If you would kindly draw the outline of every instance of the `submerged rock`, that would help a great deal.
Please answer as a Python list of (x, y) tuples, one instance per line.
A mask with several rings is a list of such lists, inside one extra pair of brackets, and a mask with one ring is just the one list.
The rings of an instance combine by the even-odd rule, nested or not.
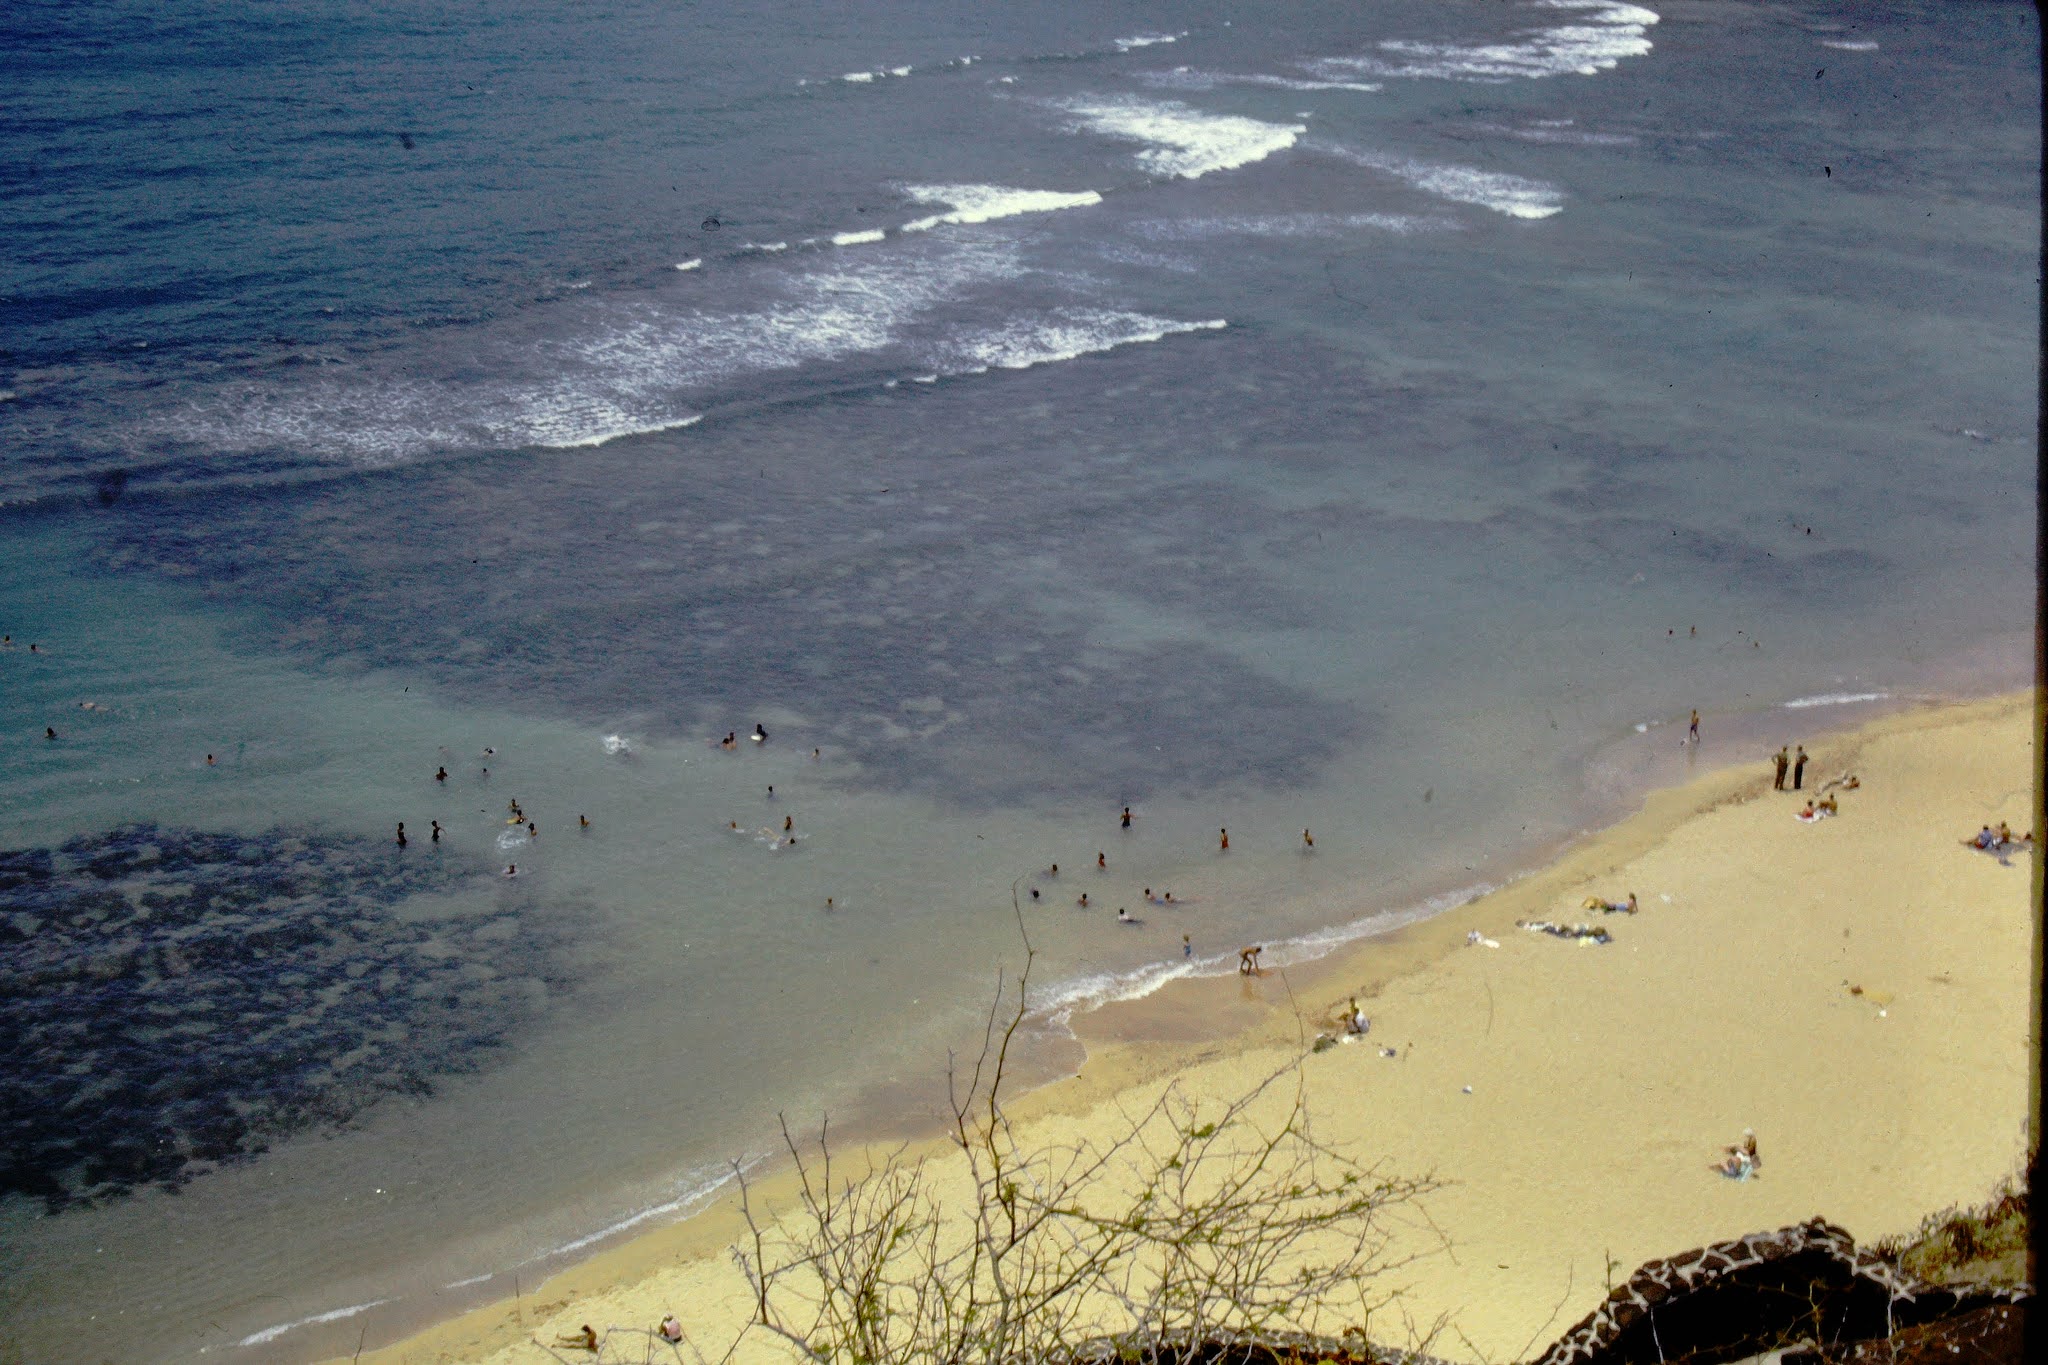
[[(529, 905), (442, 917), (398, 914), (402, 901), (488, 880), (487, 869), (444, 854), (410, 859), (378, 840), (277, 829), (250, 836), (138, 825), (73, 840), (58, 849), (0, 851), (0, 1084), (0, 1195), (39, 1198), (51, 1211), (125, 1195), (146, 1184), (173, 1190), (205, 1169), (249, 1159), (296, 1132), (342, 1125), (388, 1095), (431, 1095), (437, 1078), (475, 1070), (569, 984), (551, 922)], [(483, 969), (473, 975), (449, 970), (452, 962)]]

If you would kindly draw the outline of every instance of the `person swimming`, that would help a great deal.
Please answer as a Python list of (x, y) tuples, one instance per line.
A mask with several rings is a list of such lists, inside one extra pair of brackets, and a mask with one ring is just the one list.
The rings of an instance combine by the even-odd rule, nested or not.
[(537, 839), (537, 825), (530, 821), (527, 826), (527, 831), (529, 839)]
[(45, 736), (47, 740), (55, 740), (58, 736), (53, 726), (46, 726)]
[(1098, 852), (1098, 870), (1106, 870), (1106, 854), (1102, 852)]
[(1119, 906), (1117, 912), (1117, 918), (1119, 923), (1126, 924), (1136, 924), (1141, 922), (1131, 916), (1126, 908)]
[(1121, 825), (1122, 828), (1127, 830), (1132, 827), (1132, 812), (1130, 806), (1126, 805), (1122, 808)]
[(824, 906), (825, 910), (829, 912), (835, 910), (835, 897), (828, 896)]
[(216, 759), (215, 755), (208, 753), (205, 757), (206, 766), (212, 767), (216, 765)]
[(764, 728), (757, 722), (750, 737), (754, 743), (763, 743), (768, 739), (768, 735)]
[(1229, 851), (1229, 840), (1227, 827), (1219, 830), (1219, 852), (1225, 852)]
[(437, 843), (441, 840), (442, 829), (437, 820), (430, 820), (431, 829), (430, 834), (431, 842)]
[(785, 832), (790, 832), (793, 828), (793, 816), (786, 815), (783, 828)]
[(437, 771), (435, 775), (435, 781), (444, 783), (447, 780), (448, 774), (445, 766), (437, 766)]
[(508, 865), (503, 875), (508, 878), (516, 877), (518, 874), (516, 864), (508, 864)]
[(398, 846), (402, 848), (408, 846), (408, 840), (403, 822), (398, 822), (396, 830), (396, 842)]
[(1076, 903), (1079, 908), (1090, 908), (1090, 900), (1087, 892), (1082, 892)]
[(579, 827), (586, 830), (592, 826), (586, 814), (579, 814)]
[(1309, 829), (1304, 828), (1302, 835), (1303, 843), (1306, 850), (1313, 850), (1315, 846), (1313, 838)]
[(1034, 887), (1029, 890), (1030, 899), (1036, 901), (1041, 898), (1039, 889)]

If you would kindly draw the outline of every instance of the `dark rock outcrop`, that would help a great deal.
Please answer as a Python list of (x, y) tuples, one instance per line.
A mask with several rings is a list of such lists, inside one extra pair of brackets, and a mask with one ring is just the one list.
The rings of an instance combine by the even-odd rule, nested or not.
[[(1543, 1352), (1534, 1365), (1717, 1365), (1789, 1347), (1812, 1345), (1830, 1361), (1866, 1358), (1842, 1353), (1857, 1343), (1900, 1341), (1916, 1330), (1936, 1341), (1941, 1330), (1967, 1331), (1961, 1324), (1988, 1310), (2009, 1310), (2030, 1298), (2030, 1290), (1967, 1285), (1939, 1286), (1924, 1282), (1857, 1248), (1849, 1233), (1819, 1218), (1804, 1224), (1753, 1234), (1644, 1264), (1600, 1306)], [(1986, 1318), (1982, 1332), (1988, 1334), (2005, 1321)]]

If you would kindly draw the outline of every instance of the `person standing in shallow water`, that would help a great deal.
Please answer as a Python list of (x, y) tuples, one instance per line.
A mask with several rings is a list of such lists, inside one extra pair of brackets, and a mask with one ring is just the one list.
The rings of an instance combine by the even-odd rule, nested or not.
[(1693, 709), (1690, 714), (1688, 739), (1695, 744), (1699, 741), (1699, 727), (1700, 717), (1697, 709)]
[(1219, 852), (1225, 852), (1229, 851), (1229, 840), (1227, 827), (1219, 830)]

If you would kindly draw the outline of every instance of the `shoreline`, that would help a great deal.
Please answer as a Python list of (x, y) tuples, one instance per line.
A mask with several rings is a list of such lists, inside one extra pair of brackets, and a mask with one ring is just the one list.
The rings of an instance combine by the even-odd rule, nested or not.
[[(1522, 947), (1504, 905), (1533, 905), (1654, 849), (1692, 822), (1769, 789), (1756, 758), (1745, 749), (1745, 760), (1707, 768), (1681, 783), (1650, 789), (1631, 813), (1604, 828), (1582, 831), (1523, 862), (1523, 870), (1475, 897), (1376, 935), (1335, 942), (1327, 954), (1272, 971), (1255, 983), (1226, 974), (1168, 979), (1133, 999), (1115, 1000), (1075, 1014), (1070, 1027), (1083, 1056), (1070, 1075), (1046, 1077), (1010, 1103), (1011, 1113), (1023, 1121), (1074, 1119), (1122, 1092), (1186, 1072), (1300, 1046), (1332, 1009), (1354, 992), (1373, 1014), (1434, 971), (1456, 970), (1466, 935), (1476, 929), (1507, 947)], [(740, 1226), (732, 1189), (712, 1191), (707, 1207), (656, 1228), (623, 1236), (519, 1295), (450, 1314), (361, 1358), (386, 1361), (479, 1359), (523, 1339), (525, 1327), (572, 1302), (606, 1298), (664, 1268), (716, 1257)], [(2031, 725), (2032, 688), (1982, 699), (1869, 698), (1807, 732), (1821, 777), (1891, 736), (2025, 718)], [(1747, 713), (1746, 721), (1783, 728), (1819, 720), (1812, 706)], [(915, 1140), (900, 1122), (856, 1135), (873, 1143), (888, 1139), (921, 1151), (939, 1140)], [(772, 1202), (781, 1172), (776, 1171), (759, 1187)], [(1577, 955), (1569, 946), (1545, 942), (1552, 955)], [(1608, 748), (1624, 751), (1642, 736), (1631, 736)], [(1860, 1237), (1893, 1230), (1854, 1227)]]

